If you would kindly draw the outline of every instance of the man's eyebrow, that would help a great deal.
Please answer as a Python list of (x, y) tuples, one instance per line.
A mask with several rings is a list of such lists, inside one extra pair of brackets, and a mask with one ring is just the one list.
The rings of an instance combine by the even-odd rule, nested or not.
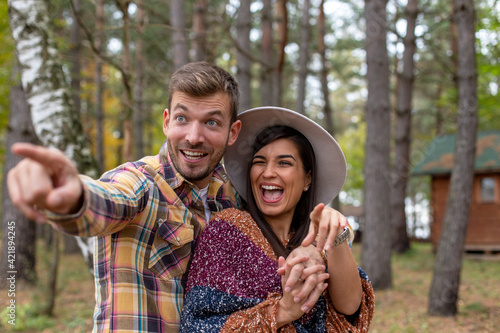
[(175, 110), (177, 109), (181, 109), (186, 112), (187, 112), (190, 110), (187, 108), (188, 107), (180, 103), (177, 103), (174, 107), (173, 109)]
[[(210, 117), (213, 116), (222, 116), (225, 114), (221, 111), (223, 110), (218, 110), (209, 111), (206, 115)], [(186, 106), (180, 103), (178, 103), (174, 106), (174, 110), (179, 109), (180, 109), (185, 112), (190, 112), (189, 108)]]
[(222, 111), (223, 110), (212, 110), (214, 111), (210, 111), (206, 114), (209, 116), (222, 116), (224, 115)]

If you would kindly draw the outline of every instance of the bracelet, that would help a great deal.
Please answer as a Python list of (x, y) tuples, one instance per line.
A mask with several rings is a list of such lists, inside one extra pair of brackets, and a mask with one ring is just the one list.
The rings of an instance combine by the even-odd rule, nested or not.
[(336, 236), (332, 245), (332, 247), (334, 247), (338, 246), (344, 242), (349, 239), (350, 235), (350, 231), (348, 227), (346, 227), (342, 233), (340, 235)]

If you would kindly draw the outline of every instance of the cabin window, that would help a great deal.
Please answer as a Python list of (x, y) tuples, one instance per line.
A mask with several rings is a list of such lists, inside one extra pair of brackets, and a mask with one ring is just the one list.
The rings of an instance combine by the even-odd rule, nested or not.
[(480, 186), (481, 202), (486, 203), (495, 201), (495, 178), (491, 177), (485, 177), (480, 179)]

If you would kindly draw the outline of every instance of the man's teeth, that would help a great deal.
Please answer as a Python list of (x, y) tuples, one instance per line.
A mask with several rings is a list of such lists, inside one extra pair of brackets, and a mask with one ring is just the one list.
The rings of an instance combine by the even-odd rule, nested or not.
[(265, 190), (282, 190), (282, 188), (278, 186), (264, 185), (262, 185), (262, 188)]
[(197, 152), (187, 151), (183, 151), (184, 155), (189, 159), (197, 159), (205, 155), (203, 154), (205, 153)]

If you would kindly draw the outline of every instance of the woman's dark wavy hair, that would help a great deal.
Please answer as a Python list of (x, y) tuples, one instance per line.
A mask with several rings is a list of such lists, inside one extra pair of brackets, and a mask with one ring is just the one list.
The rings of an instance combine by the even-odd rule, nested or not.
[[(274, 126), (262, 130), (256, 137), (253, 145), (252, 158), (249, 163), (247, 178), (246, 208), (252, 216), (277, 255), (287, 257), (292, 250), (299, 246), (309, 231), (310, 219), (310, 213), (314, 208), (316, 201), (316, 160), (312, 146), (305, 136), (298, 131), (290, 127), (284, 126)], [(282, 243), (278, 237), (274, 232), (258, 208), (252, 192), (250, 173), (253, 157), (260, 149), (276, 140), (281, 138), (285, 138), (293, 141), (296, 145), (306, 173), (311, 171), (311, 184), (308, 191), (304, 191), (295, 209), (290, 230), (293, 234), (286, 248)]]

